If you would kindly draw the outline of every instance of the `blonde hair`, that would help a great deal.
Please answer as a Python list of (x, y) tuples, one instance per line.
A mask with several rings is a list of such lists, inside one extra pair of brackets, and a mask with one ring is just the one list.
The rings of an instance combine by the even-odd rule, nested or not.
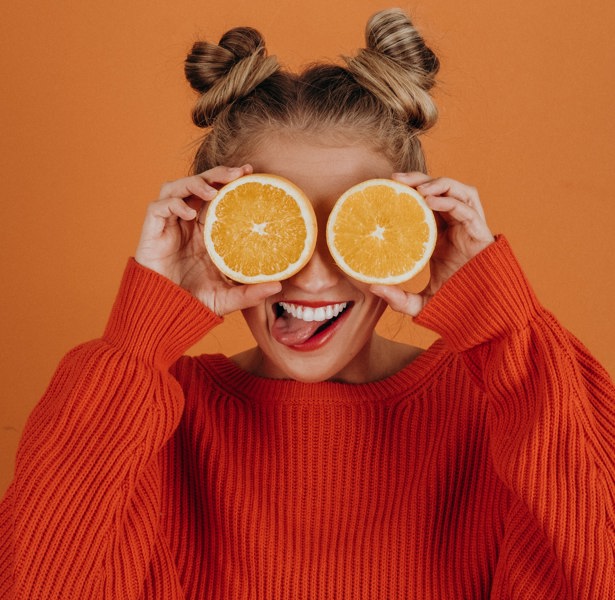
[(349, 141), (359, 141), (384, 154), (397, 171), (427, 170), (419, 136), (435, 124), (437, 117), (436, 106), (429, 92), (434, 85), (439, 66), (438, 58), (427, 46), (407, 15), (399, 9), (388, 9), (375, 14), (367, 23), (365, 35), (366, 47), (352, 57), (343, 57), (346, 66), (320, 63), (309, 66), (299, 74), (282, 69), (275, 57), (267, 55), (264, 40), (259, 32), (249, 27), (234, 28), (223, 35), (218, 44), (201, 41), (195, 43), (185, 62), (186, 79), (199, 95), (192, 114), (195, 125), (208, 129), (194, 159), (192, 171), (198, 173), (220, 164), (240, 164), (272, 133), (278, 131), (297, 132), (317, 138), (335, 135)]

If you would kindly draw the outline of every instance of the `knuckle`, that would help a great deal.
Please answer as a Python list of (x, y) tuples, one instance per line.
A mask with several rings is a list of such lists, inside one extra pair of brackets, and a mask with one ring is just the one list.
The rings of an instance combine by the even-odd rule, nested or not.
[(213, 167), (199, 173), (198, 174), (197, 176), (202, 179), (206, 179), (212, 176), (213, 176), (217, 173), (223, 172), (223, 171), (229, 167), (227, 167), (223, 165), (217, 165)]
[(174, 196), (178, 181), (168, 181), (163, 183), (160, 189), (159, 196), (159, 200), (164, 200)]
[(160, 205), (160, 200), (156, 200), (151, 202), (147, 205), (146, 211), (149, 215), (155, 212)]

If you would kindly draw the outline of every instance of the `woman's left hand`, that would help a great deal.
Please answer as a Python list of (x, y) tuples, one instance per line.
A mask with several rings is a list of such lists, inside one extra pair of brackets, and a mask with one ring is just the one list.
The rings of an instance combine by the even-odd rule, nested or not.
[(430, 261), (430, 280), (425, 290), (418, 294), (408, 293), (399, 287), (376, 285), (371, 287), (372, 292), (382, 298), (395, 310), (415, 317), (430, 299), (455, 272), (494, 241), (494, 237), (486, 222), (484, 213), (477, 190), (472, 187), (448, 178), (432, 178), (424, 173), (413, 172), (393, 175), (393, 179), (415, 188), (425, 199), (428, 206), (434, 211), (438, 225), (438, 237), (435, 249)]

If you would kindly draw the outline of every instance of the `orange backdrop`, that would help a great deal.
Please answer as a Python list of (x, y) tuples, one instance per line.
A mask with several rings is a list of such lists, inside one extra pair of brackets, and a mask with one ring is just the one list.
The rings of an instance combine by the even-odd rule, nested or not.
[[(361, 45), (364, 23), (370, 14), (390, 4), (369, 0), (313, 0), (308, 4), (290, 0), (211, 0), (207, 2), (147, 0), (87, 2), (40, 0), (6, 8), (0, 21), (2, 92), (0, 140), (2, 180), (2, 393), (0, 403), (0, 493), (8, 485), (18, 440), (27, 416), (42, 393), (60, 357), (75, 344), (100, 335), (127, 257), (134, 252), (146, 203), (156, 197), (161, 182), (186, 174), (197, 133), (189, 121), (193, 97), (183, 79), (182, 61), (193, 40), (201, 34), (215, 39), (230, 26), (249, 24), (263, 31), (271, 52), (293, 68), (315, 59), (349, 53)], [(425, 0), (404, 5), (442, 59), (441, 83), (437, 93), (442, 117), (426, 143), (432, 173), (455, 177), (478, 187), (493, 229), (507, 234), (541, 299), (591, 350), (615, 374), (615, 321), (612, 316), (615, 299), (615, 247), (612, 230), (615, 212), (611, 189), (614, 160), (614, 5), (604, 0), (512, 3), (487, 0)], [(236, 352), (251, 343), (239, 317), (233, 316), (193, 351)], [(389, 315), (382, 327), (385, 332), (423, 345), (432, 337), (413, 328), (409, 320)]]

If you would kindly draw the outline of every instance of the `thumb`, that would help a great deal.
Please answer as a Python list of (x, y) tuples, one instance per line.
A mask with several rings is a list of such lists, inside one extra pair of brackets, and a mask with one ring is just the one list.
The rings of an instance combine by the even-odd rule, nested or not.
[(269, 282), (258, 284), (240, 285), (232, 288), (228, 291), (227, 302), (229, 310), (226, 312), (232, 312), (236, 310), (241, 310), (255, 306), (259, 304), (269, 297), (279, 292), (282, 286), (280, 282)]
[(388, 305), (394, 310), (401, 313), (412, 316), (417, 316), (427, 302), (423, 295), (406, 292), (402, 288), (395, 286), (371, 285), (370, 291), (387, 302)]

